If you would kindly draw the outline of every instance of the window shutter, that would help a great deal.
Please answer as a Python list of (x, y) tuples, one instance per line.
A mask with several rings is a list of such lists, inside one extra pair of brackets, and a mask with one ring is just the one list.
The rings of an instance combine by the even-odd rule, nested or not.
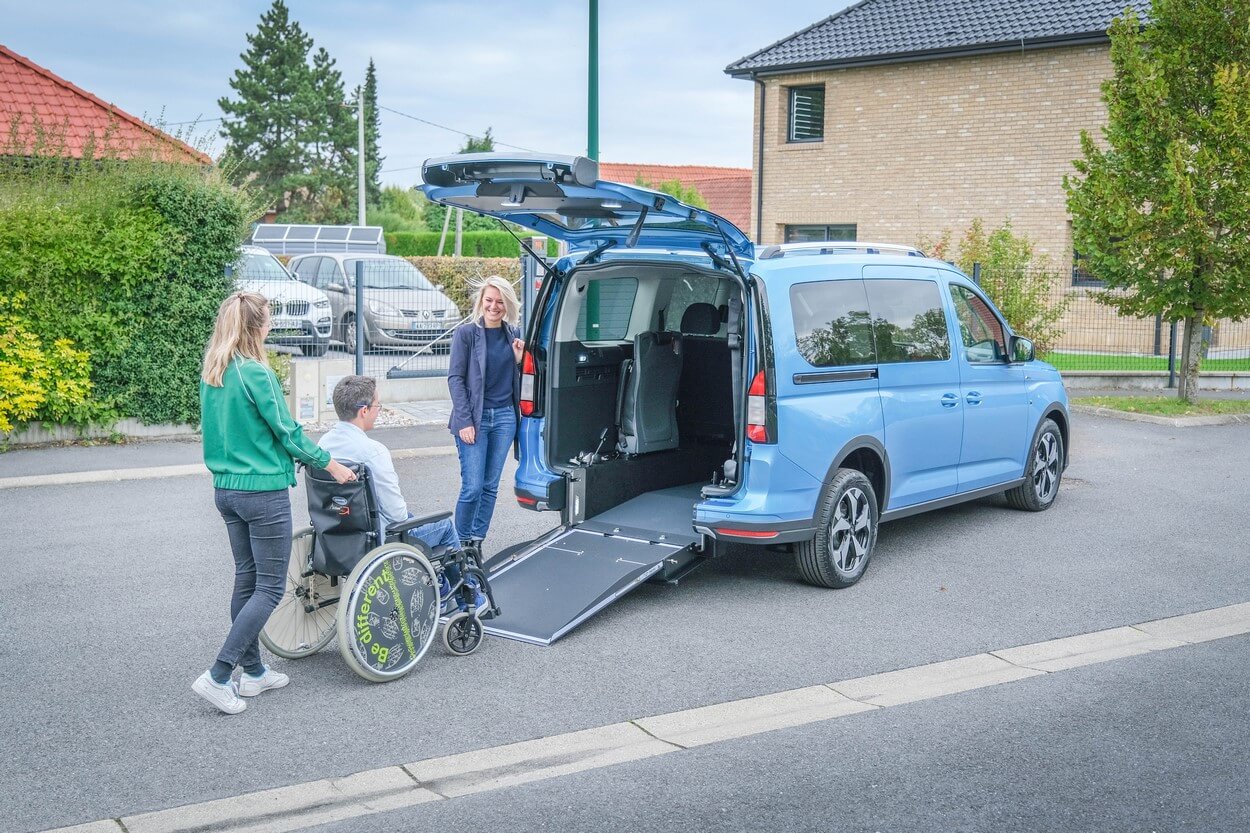
[(824, 131), (824, 86), (792, 88), (790, 92), (790, 120), (789, 141), (796, 142), (822, 140)]

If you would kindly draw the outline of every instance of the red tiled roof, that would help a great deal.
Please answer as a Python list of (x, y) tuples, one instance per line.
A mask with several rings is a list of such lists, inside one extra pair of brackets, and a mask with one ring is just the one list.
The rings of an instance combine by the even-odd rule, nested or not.
[(600, 162), (598, 175), (604, 180), (633, 184), (640, 176), (645, 183), (656, 186), (663, 182), (675, 180), (687, 188), (694, 188), (704, 197), (710, 210), (728, 220), (749, 235), (751, 208), (751, 169), (727, 167), (688, 165), (662, 165)]
[[(28, 154), (34, 151), (38, 124), (57, 146), (63, 142), (63, 154), (79, 159), (88, 145), (94, 143), (97, 155), (107, 149), (121, 158), (129, 158), (141, 152), (153, 152), (163, 161), (212, 164), (211, 158), (91, 94), (0, 44), (0, 153)], [(16, 148), (9, 146), (16, 138)]]

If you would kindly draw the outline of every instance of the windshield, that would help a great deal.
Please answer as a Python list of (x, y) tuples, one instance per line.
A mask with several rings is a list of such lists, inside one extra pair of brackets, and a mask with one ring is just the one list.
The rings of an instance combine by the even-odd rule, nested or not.
[(414, 265), (403, 259), (344, 259), (344, 267), (350, 282), (354, 282), (357, 271), (357, 263), (364, 263), (364, 286), (368, 288), (389, 289), (413, 289), (430, 290), (435, 288), (428, 280)]
[(243, 280), (273, 281), (294, 279), (276, 259), (268, 255), (249, 254), (242, 257), (236, 267), (236, 277)]

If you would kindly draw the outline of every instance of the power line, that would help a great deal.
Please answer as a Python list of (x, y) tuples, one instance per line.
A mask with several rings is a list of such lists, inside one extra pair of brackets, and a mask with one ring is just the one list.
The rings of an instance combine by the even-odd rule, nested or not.
[(180, 126), (190, 124), (205, 124), (223, 121), (223, 118), (215, 118), (213, 119), (196, 119), (187, 121), (173, 122), (161, 122), (156, 126)]
[[(467, 132), (443, 125), (384, 106), (378, 105), (378, 110), (384, 110), (409, 119), (470, 138), (481, 138), (480, 135)], [(498, 145), (528, 152), (538, 152), (531, 149), (503, 142), (496, 139), (494, 143)]]

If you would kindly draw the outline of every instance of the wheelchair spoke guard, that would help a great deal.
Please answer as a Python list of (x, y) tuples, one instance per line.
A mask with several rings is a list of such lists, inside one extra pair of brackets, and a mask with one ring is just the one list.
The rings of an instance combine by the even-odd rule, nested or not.
[(358, 563), (347, 580), (336, 618), (340, 652), (347, 664), (360, 676), (375, 683), (399, 678), (410, 671), (422, 657), (436, 636), (439, 613), (439, 587), (436, 573), (425, 555), (416, 548), (405, 544), (387, 543), (372, 550)]

